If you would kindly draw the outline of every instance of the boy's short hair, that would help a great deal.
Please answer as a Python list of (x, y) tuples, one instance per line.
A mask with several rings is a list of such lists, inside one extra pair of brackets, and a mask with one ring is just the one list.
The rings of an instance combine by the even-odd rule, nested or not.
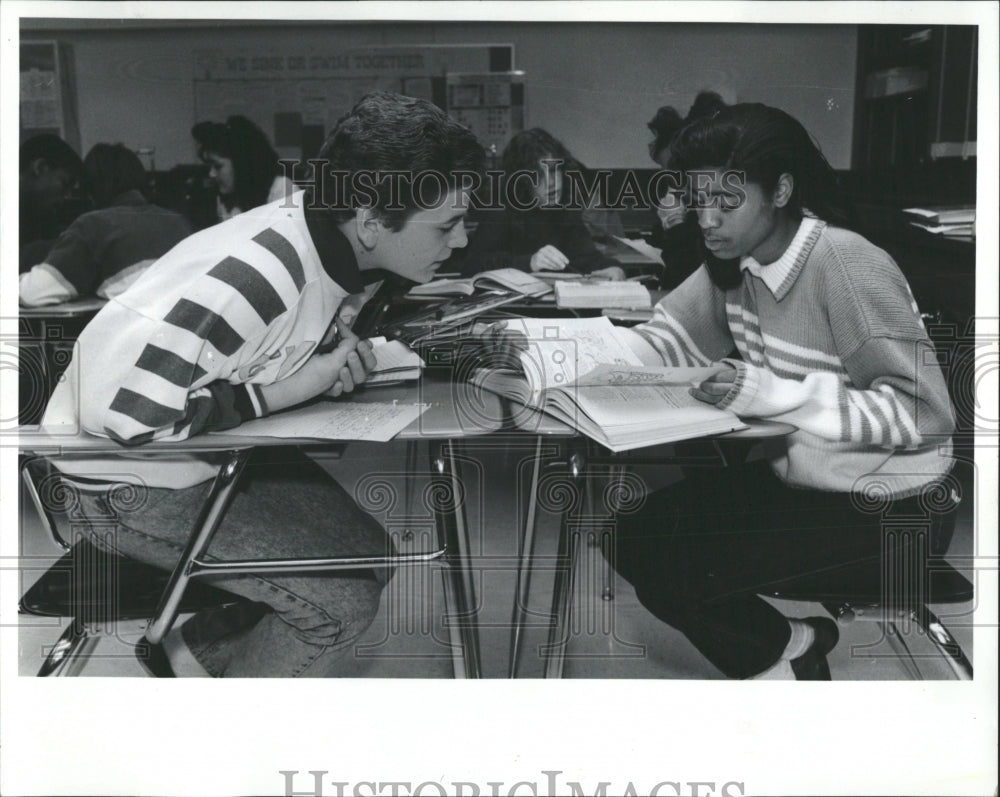
[[(321, 193), (317, 198), (325, 207), (331, 207), (338, 222), (354, 218), (357, 208), (371, 206), (389, 229), (398, 231), (415, 211), (441, 201), (443, 194), (460, 186), (461, 174), (481, 173), (485, 164), (485, 152), (470, 130), (449, 117), (445, 112), (428, 101), (384, 91), (367, 94), (339, 121), (326, 140), (315, 162), (317, 186)], [(358, 173), (372, 173), (359, 186)]]
[(20, 145), (19, 156), (19, 166), (22, 173), (33, 162), (40, 159), (45, 161), (50, 167), (64, 170), (76, 178), (81, 174), (83, 165), (80, 157), (66, 141), (53, 134), (39, 134), (26, 140)]

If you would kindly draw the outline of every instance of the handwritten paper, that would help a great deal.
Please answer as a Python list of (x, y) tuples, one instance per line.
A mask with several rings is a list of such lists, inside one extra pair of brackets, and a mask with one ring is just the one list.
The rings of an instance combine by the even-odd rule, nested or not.
[(425, 404), (412, 404), (322, 401), (305, 407), (276, 414), (272, 416), (247, 422), (234, 429), (226, 430), (220, 434), (254, 437), (275, 437), (291, 439), (359, 440), (385, 442), (395, 437), (398, 433), (416, 420), (430, 406)]

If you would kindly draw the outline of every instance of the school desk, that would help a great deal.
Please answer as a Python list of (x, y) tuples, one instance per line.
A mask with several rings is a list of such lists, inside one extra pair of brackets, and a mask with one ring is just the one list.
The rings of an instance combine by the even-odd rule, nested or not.
[(60, 541), (50, 512), (27, 468), (33, 461), (57, 457), (61, 459), (84, 458), (97, 454), (121, 453), (153, 457), (183, 453), (215, 453), (221, 458), (220, 468), (188, 544), (171, 575), (159, 605), (146, 630), (146, 640), (159, 643), (174, 622), (185, 589), (192, 579), (219, 573), (275, 573), (308, 570), (323, 571), (377, 567), (391, 567), (436, 561), (445, 566), (444, 581), (448, 631), (456, 677), (480, 678), (481, 670), (475, 609), (476, 605), (469, 536), (462, 501), (461, 458), (457, 450), (463, 440), (496, 431), (502, 424), (499, 398), (465, 384), (442, 380), (422, 380), (416, 383), (360, 391), (350, 397), (351, 402), (422, 402), (430, 407), (395, 439), (429, 441), (434, 511), (439, 543), (437, 550), (387, 557), (364, 557), (296, 560), (206, 561), (203, 557), (223, 517), (250, 454), (255, 448), (294, 445), (313, 450), (343, 449), (344, 441), (252, 437), (230, 434), (203, 434), (182, 442), (151, 442), (140, 447), (126, 447), (105, 438), (85, 434), (51, 435), (24, 428), (19, 438), (22, 477), (43, 524), (56, 541)]
[[(572, 627), (573, 589), (580, 539), (586, 531), (591, 539), (600, 539), (603, 547), (611, 543), (613, 516), (597, 511), (595, 485), (602, 485), (602, 494), (613, 510), (642, 499), (642, 481), (627, 478), (628, 468), (642, 465), (725, 467), (745, 462), (752, 448), (773, 444), (796, 430), (792, 424), (762, 419), (749, 419), (747, 428), (727, 433), (615, 453), (578, 434), (569, 425), (535, 410), (517, 406), (507, 410), (516, 428), (536, 436), (536, 448), (529, 484), (527, 511), (521, 530), (517, 576), (511, 621), (511, 636), (508, 677), (516, 678), (527, 612), (531, 576), (541, 565), (533, 552), (540, 488), (550, 493), (547, 503), (561, 510), (557, 552), (552, 567), (555, 572), (547, 644), (543, 647), (544, 678), (561, 678), (568, 642), (568, 631)], [(602, 598), (612, 599), (610, 563), (604, 568)]]
[(49, 398), (59, 378), (70, 362), (75, 341), (84, 327), (108, 301), (102, 298), (91, 297), (58, 304), (36, 307), (19, 307), (18, 357), (19, 361), (20, 424), (33, 424), (39, 421)]

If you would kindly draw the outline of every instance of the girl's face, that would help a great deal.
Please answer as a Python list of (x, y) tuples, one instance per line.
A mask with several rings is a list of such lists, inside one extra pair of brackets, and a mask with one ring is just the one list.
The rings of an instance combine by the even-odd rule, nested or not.
[(783, 207), (788, 202), (781, 182), (774, 192), (768, 193), (758, 184), (744, 180), (740, 173), (717, 168), (707, 167), (692, 174), (693, 201), (704, 239), (705, 247), (720, 259), (735, 259), (749, 255), (763, 265), (776, 260), (784, 253), (798, 224), (790, 225)]
[(209, 177), (216, 183), (218, 190), (221, 195), (228, 195), (233, 193), (235, 189), (235, 177), (232, 159), (220, 156), (215, 153), (208, 152), (205, 157), (205, 161), (210, 167)]
[(552, 160), (544, 161), (538, 163), (538, 179), (535, 185), (535, 196), (540, 206), (549, 206), (557, 204), (560, 200), (563, 188), (563, 165), (556, 166)]

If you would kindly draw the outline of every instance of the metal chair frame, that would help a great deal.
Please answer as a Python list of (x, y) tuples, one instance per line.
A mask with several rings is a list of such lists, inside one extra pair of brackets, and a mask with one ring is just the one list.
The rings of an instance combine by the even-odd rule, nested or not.
[[(227, 509), (244, 468), (255, 445), (249, 445), (222, 450), (223, 461), (183, 552), (171, 574), (158, 605), (151, 617), (144, 635), (145, 640), (154, 644), (161, 642), (174, 623), (185, 591), (192, 580), (223, 573), (227, 575), (300, 572), (318, 573), (357, 569), (392, 568), (438, 562), (450, 566), (446, 558), (447, 546), (427, 552), (389, 556), (347, 556), (315, 558), (207, 561), (204, 557)], [(67, 673), (73, 661), (88, 654), (95, 643), (85, 625), (73, 621), (53, 646), (38, 672), (39, 676)], [(42, 499), (31, 475), (31, 465), (38, 460), (47, 460), (52, 454), (22, 456), (20, 468), (23, 481), (47, 533), (65, 551), (71, 547), (59, 533), (49, 506)], [(467, 645), (463, 639), (457, 637), (452, 640), (456, 654), (456, 675), (462, 676), (478, 672), (478, 657), (475, 645)], [(218, 445), (185, 445), (182, 450), (189, 453), (208, 451), (219, 452)], [(456, 478), (442, 456), (436, 463), (442, 478)], [(73, 451), (58, 451), (58, 456), (87, 456)], [(459, 590), (457, 595), (452, 594), (453, 601), (463, 593)], [(463, 660), (463, 656), (471, 656), (473, 661)]]

